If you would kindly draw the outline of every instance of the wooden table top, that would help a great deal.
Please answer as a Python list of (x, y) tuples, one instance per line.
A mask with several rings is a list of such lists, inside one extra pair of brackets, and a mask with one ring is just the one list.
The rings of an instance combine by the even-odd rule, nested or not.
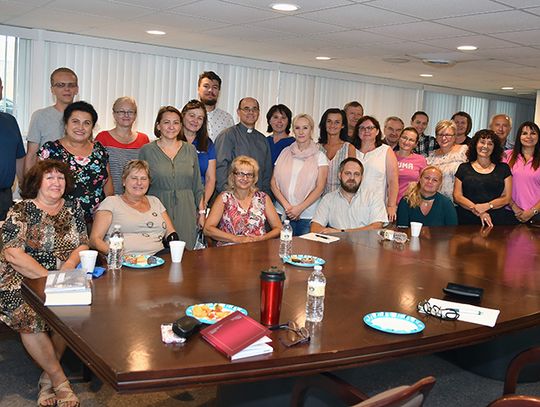
[[(311, 269), (280, 265), (278, 254), (279, 240), (185, 252), (181, 265), (167, 262), (161, 267), (145, 270), (123, 269), (116, 280), (110, 272), (93, 282), (93, 302), (91, 306), (63, 307), (43, 307), (44, 279), (24, 281), (23, 294), (28, 301), (68, 343), (97, 376), (120, 392), (155, 391), (178, 387), (250, 381), (346, 368), (402, 356), (434, 352), (484, 341), (501, 334), (537, 325), (540, 321), (540, 261), (539, 238), (540, 230), (521, 226), (513, 229), (496, 225), (489, 234), (481, 232), (479, 227), (423, 228), (421, 237), (400, 248), (389, 242), (379, 242), (374, 231), (340, 234), (340, 242), (326, 244), (294, 238), (293, 253), (314, 255), (326, 259), (324, 270), (327, 280), (324, 321), (311, 327), (313, 340), (308, 344), (286, 349), (278, 339), (283, 332), (272, 332), (274, 353), (232, 362), (197, 335), (183, 345), (167, 345), (161, 342), (160, 325), (178, 319), (189, 305), (204, 302), (225, 302), (246, 308), (251, 316), (258, 320), (260, 303), (259, 272), (274, 264), (285, 268), (286, 278), (281, 317), (282, 321), (294, 320), (303, 325), (305, 318), (306, 285)], [(455, 321), (442, 321), (420, 315), (416, 310), (417, 302), (432, 297), (443, 298), (442, 289), (449, 281), (481, 287), (486, 291), (480, 306), (501, 309), (495, 328)], [(425, 331), (412, 335), (392, 335), (373, 330), (363, 323), (363, 315), (376, 311), (395, 311), (410, 314), (426, 322)]]

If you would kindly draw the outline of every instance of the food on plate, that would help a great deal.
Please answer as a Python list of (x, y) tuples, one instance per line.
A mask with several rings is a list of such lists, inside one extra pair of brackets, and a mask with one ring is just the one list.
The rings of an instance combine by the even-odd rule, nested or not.
[(136, 255), (128, 255), (124, 257), (124, 262), (128, 264), (138, 265), (142, 266), (147, 265), (157, 264), (158, 262), (156, 257), (154, 256)]
[(221, 304), (214, 304), (213, 306), (210, 304), (201, 304), (193, 306), (192, 310), (193, 316), (197, 318), (217, 321), (231, 314), (234, 311), (224, 309)]
[(305, 256), (301, 257), (295, 256), (291, 256), (291, 261), (295, 263), (303, 263), (310, 264), (315, 263), (315, 258), (312, 256)]

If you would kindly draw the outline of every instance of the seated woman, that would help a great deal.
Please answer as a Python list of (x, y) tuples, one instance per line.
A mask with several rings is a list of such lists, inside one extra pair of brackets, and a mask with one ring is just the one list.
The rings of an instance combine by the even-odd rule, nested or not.
[(457, 225), (457, 215), (454, 206), (450, 200), (438, 191), (442, 183), (443, 175), (439, 168), (432, 166), (428, 166), (421, 171), (419, 181), (415, 183), (411, 183), (398, 206), (397, 217), (397, 226), (409, 226), (410, 222), (419, 222), (427, 226), (434, 226)]
[[(217, 241), (217, 245), (224, 245), (228, 243), (244, 243), (271, 239), (279, 236), (281, 229), (281, 222), (269, 196), (262, 191), (258, 191), (256, 186), (259, 168), (258, 164), (253, 158), (241, 155), (235, 158), (230, 166), (228, 178), (229, 191), (222, 192), (215, 200), (205, 224), (204, 229), (205, 235)], [(265, 225), (267, 221), (272, 229), (266, 233)]]
[(130, 160), (124, 168), (122, 176), (123, 194), (107, 197), (98, 207), (90, 237), (90, 245), (102, 253), (107, 254), (109, 250), (108, 238), (113, 231), (113, 225), (120, 225), (124, 236), (124, 248), (125, 254), (131, 255), (135, 254), (152, 255), (163, 249), (163, 239), (173, 234), (176, 238), (173, 240), (179, 240), (164, 206), (157, 197), (146, 195), (150, 185), (149, 165), (143, 160)]
[(98, 118), (98, 114), (92, 105), (83, 101), (78, 101), (67, 106), (63, 115), (63, 120), (65, 128), (65, 133), (61, 139), (44, 143), (38, 152), (38, 156), (41, 160), (53, 159), (68, 163), (71, 172), (74, 178), (74, 187), (68, 198), (78, 200), (84, 212), (87, 224), (91, 225), (95, 210), (106, 197), (113, 194), (113, 185), (110, 173), (108, 152), (99, 142), (93, 142), (93, 131)]
[(540, 223), (540, 145), (539, 141), (540, 129), (534, 122), (524, 122), (518, 129), (514, 147), (513, 150), (507, 150), (503, 161), (507, 162), (512, 172), (512, 198), (510, 206), (516, 218), (520, 222), (531, 222)]
[(272, 191), (277, 200), (276, 207), (279, 214), (289, 218), (295, 237), (310, 232), (310, 223), (325, 187), (328, 171), (328, 160), (325, 154), (321, 151), (311, 137), (314, 127), (314, 122), (311, 116), (306, 114), (300, 114), (293, 119), (293, 131), (297, 140), (291, 145), (283, 150), (275, 164), (274, 172), (271, 182)]
[(21, 294), (21, 285), (24, 278), (34, 279), (48, 276), (48, 270), (63, 270), (76, 268), (79, 261), (79, 250), (88, 249), (88, 241), (83, 212), (77, 201), (65, 199), (73, 187), (73, 179), (67, 163), (51, 160), (37, 162), (28, 172), (21, 187), (21, 195), (24, 200), (12, 206), (2, 227), (3, 250), (0, 254), (0, 320), (19, 333), (23, 345), (28, 353), (43, 370), (38, 383), (38, 406), (79, 406), (79, 401), (73, 392), (60, 364), (59, 360), (65, 348), (65, 344), (56, 333), (48, 334), (50, 329), (42, 319), (25, 301)]
[(460, 165), (455, 175), (454, 196), (454, 202), (458, 204), (457, 210), (459, 224), (478, 224), (490, 226), (501, 224), (516, 224), (513, 213), (504, 207), (510, 203), (512, 191), (512, 176), (509, 166), (502, 161), (503, 150), (498, 136), (491, 130), (484, 129), (477, 132), (473, 138), (467, 154), (469, 162)]

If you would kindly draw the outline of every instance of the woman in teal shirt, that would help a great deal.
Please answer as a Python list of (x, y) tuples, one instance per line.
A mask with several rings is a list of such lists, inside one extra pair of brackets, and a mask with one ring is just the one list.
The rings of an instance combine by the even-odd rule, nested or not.
[(434, 226), (457, 225), (457, 216), (455, 208), (451, 201), (446, 197), (438, 192), (442, 182), (442, 173), (439, 168), (432, 166), (428, 166), (421, 171), (419, 181), (415, 183), (411, 183), (405, 194), (398, 205), (397, 218), (397, 226), (409, 226), (410, 222), (420, 222), (426, 226)]

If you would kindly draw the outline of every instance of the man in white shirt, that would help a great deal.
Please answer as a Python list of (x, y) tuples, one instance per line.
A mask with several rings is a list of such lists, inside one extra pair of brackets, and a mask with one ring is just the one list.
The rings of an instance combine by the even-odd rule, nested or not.
[(231, 115), (227, 112), (216, 107), (221, 87), (222, 80), (214, 71), (206, 71), (201, 73), (198, 80), (198, 92), (199, 100), (205, 105), (207, 113), (207, 126), (208, 134), (212, 141), (215, 141), (221, 131), (234, 125), (234, 121)]
[(374, 192), (361, 188), (363, 172), (363, 166), (359, 160), (350, 156), (341, 162), (339, 170), (340, 188), (325, 195), (322, 199), (311, 222), (311, 232), (320, 233), (330, 233), (377, 229), (382, 227), (384, 223), (389, 222), (384, 202), (380, 200)]
[(49, 141), (54, 141), (63, 137), (64, 133), (63, 113), (66, 107), (72, 103), (79, 90), (77, 76), (73, 70), (65, 67), (61, 67), (53, 71), (50, 77), (51, 91), (55, 99), (55, 104), (51, 106), (35, 111), (32, 115), (30, 122), (27, 138), (27, 153), (25, 160), (24, 168), (26, 173), (36, 162), (38, 149), (44, 144)]

